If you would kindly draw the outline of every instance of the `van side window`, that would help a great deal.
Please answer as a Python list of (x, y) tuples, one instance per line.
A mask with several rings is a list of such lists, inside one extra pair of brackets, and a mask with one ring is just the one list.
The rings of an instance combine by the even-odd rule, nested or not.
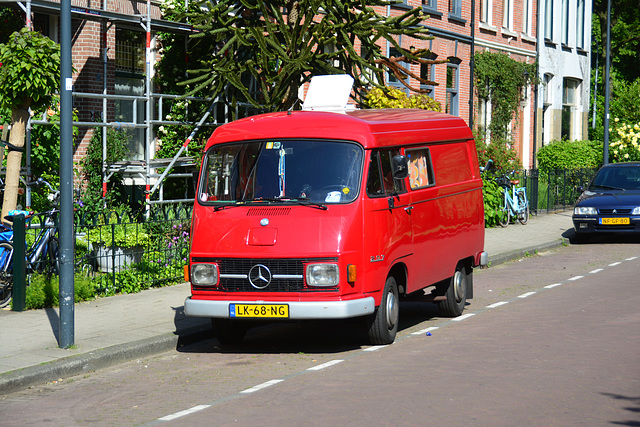
[(409, 165), (409, 182), (412, 190), (431, 186), (435, 185), (435, 178), (434, 180), (433, 170), (430, 153), (428, 148), (421, 148), (419, 149), (405, 150)]
[(367, 181), (367, 195), (374, 197), (382, 197), (405, 192), (404, 184), (404, 180), (394, 180), (392, 170), (391, 161), (393, 157), (400, 154), (399, 149), (392, 149), (388, 150), (381, 150), (373, 151), (371, 155), (371, 159), (369, 167), (369, 173)]

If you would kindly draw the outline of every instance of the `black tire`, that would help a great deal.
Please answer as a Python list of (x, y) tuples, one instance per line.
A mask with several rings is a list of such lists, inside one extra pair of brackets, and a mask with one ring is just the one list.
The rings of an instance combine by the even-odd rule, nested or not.
[(13, 276), (12, 273), (12, 262), (13, 246), (8, 242), (2, 242), (0, 245), (0, 308), (6, 307), (12, 299)]
[(231, 319), (221, 318), (211, 318), (214, 333), (221, 345), (227, 345), (240, 344), (243, 340), (247, 330), (247, 327), (239, 321)]
[(529, 211), (529, 206), (528, 202), (526, 198), (522, 192), (519, 192), (518, 194), (517, 192), (518, 206), (522, 208), (523, 205), (525, 208), (518, 213), (517, 218), (519, 222), (523, 225), (525, 225), (528, 221), (530, 212)]
[[(498, 219), (498, 222), (501, 227), (507, 227), (511, 219), (511, 210), (505, 199), (505, 202), (500, 212), (500, 215)], [(503, 188), (503, 191), (505, 192), (508, 190)], [(503, 196), (504, 198), (504, 193)]]
[(48, 254), (47, 271), (59, 276), (60, 269), (59, 258), (59, 245), (57, 236), (51, 236), (48, 246)]
[(449, 282), (445, 293), (446, 299), (445, 301), (439, 301), (438, 304), (442, 314), (447, 317), (456, 317), (461, 315), (465, 307), (467, 296), (467, 275), (465, 266), (462, 264), (458, 264), (455, 272)]
[(397, 284), (394, 276), (389, 276), (386, 281), (380, 306), (376, 308), (375, 312), (369, 317), (368, 334), (370, 342), (375, 345), (384, 345), (393, 343), (397, 334), (399, 317), (399, 297)]

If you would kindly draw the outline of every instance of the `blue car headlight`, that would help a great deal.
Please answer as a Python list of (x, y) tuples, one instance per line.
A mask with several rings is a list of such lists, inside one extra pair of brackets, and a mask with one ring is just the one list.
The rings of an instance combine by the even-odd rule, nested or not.
[(597, 215), (597, 209), (594, 207), (580, 207), (576, 206), (574, 209), (574, 215)]

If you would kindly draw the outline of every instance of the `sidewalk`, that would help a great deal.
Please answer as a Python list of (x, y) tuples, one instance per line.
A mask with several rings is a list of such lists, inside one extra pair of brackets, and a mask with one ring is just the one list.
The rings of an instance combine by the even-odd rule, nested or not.
[[(13, 392), (30, 386), (91, 371), (138, 358), (174, 349), (187, 343), (211, 336), (209, 319), (185, 317), (183, 310), (184, 299), (191, 293), (187, 283), (179, 285), (145, 291), (139, 294), (121, 295), (75, 305), (75, 348), (66, 350), (58, 348), (59, 324), (58, 309), (33, 310), (22, 312), (13, 312), (6, 309), (0, 310), (0, 394)], [(485, 249), (489, 254), (489, 261), (492, 266), (536, 252), (560, 246), (572, 235), (571, 210), (558, 213), (532, 216), (527, 225), (513, 224), (505, 228), (486, 229)]]

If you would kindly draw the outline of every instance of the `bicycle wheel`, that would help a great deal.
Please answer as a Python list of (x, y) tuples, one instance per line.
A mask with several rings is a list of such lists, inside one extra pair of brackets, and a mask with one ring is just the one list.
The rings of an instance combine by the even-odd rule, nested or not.
[(518, 221), (523, 225), (527, 224), (529, 217), (529, 205), (527, 200), (523, 192), (518, 192), (517, 195), (519, 210), (517, 217)]
[(12, 262), (13, 246), (8, 242), (2, 242), (0, 245), (0, 309), (8, 305), (12, 297), (13, 276), (12, 275)]
[(507, 227), (511, 219), (511, 210), (506, 200), (502, 208), (499, 212), (499, 216), (498, 221), (499, 225), (503, 227)]
[(57, 275), (59, 275), (60, 268), (59, 259), (59, 248), (58, 239), (56, 236), (52, 236), (49, 241), (47, 253), (48, 258), (46, 267), (47, 271)]

